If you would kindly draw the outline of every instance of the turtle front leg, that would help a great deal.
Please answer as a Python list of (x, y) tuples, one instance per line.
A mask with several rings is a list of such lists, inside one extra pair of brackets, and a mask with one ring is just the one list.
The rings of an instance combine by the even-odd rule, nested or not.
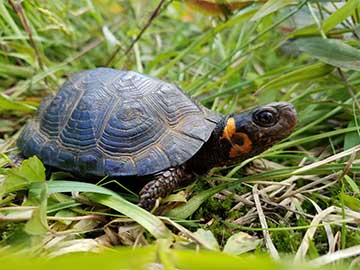
[(155, 175), (155, 179), (147, 183), (142, 189), (139, 194), (140, 198), (139, 202), (139, 206), (147, 210), (151, 210), (154, 206), (157, 199), (161, 197), (161, 198), (165, 198), (169, 194), (175, 190), (180, 184), (192, 178), (194, 176), (191, 174), (186, 172), (184, 166), (180, 166), (182, 167), (170, 168), (165, 171), (159, 173)]

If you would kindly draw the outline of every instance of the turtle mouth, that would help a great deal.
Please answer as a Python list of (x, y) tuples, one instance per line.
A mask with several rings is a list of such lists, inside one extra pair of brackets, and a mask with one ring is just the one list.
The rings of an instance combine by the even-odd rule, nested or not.
[(297, 123), (297, 115), (296, 111), (294, 107), (295, 106), (290, 103), (286, 102), (278, 102), (269, 104), (271, 107), (275, 107), (281, 116), (281, 120), (282, 120), (287, 123), (289, 129), (293, 130)]

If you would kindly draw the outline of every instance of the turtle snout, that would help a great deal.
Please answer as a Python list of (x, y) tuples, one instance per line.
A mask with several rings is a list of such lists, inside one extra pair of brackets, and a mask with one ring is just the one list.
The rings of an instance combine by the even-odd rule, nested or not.
[(284, 122), (285, 120), (287, 124), (290, 132), (294, 129), (297, 123), (297, 113), (294, 107), (291, 103), (281, 103), (280, 108), (280, 113), (282, 114), (282, 118), (284, 118)]
[(291, 103), (285, 102), (275, 102), (273, 103), (267, 104), (266, 106), (262, 107), (262, 110), (276, 111), (278, 122), (275, 126), (274, 129), (279, 128), (283, 129), (281, 130), (282, 134), (286, 133), (290, 134), (293, 129), (295, 128), (297, 121), (297, 115), (296, 111), (294, 107)]
[(278, 111), (280, 116), (279, 119), (279, 123), (282, 127), (284, 135), (285, 133), (290, 134), (293, 130), (295, 127), (297, 123), (297, 113), (294, 107), (291, 103), (283, 102), (278, 102), (274, 103), (268, 104), (273, 107)]

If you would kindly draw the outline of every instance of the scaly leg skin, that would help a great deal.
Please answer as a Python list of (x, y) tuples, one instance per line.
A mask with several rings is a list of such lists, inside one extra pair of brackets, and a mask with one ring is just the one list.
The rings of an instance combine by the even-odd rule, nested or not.
[(167, 170), (162, 172), (155, 175), (155, 179), (147, 183), (142, 189), (139, 194), (140, 197), (139, 206), (147, 210), (151, 210), (154, 206), (158, 198), (164, 198), (178, 187), (182, 183), (192, 178), (194, 176), (186, 172), (184, 166), (174, 168), (170, 168)]

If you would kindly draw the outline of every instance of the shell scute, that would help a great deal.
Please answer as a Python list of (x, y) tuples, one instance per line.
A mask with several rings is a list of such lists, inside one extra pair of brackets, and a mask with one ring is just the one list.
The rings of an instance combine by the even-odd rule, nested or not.
[(119, 159), (106, 159), (105, 162), (105, 175), (111, 175), (115, 176), (120, 175), (124, 175), (124, 171), (125, 172), (129, 173), (126, 175), (137, 175), (137, 171), (132, 160), (129, 158), (123, 158)]

